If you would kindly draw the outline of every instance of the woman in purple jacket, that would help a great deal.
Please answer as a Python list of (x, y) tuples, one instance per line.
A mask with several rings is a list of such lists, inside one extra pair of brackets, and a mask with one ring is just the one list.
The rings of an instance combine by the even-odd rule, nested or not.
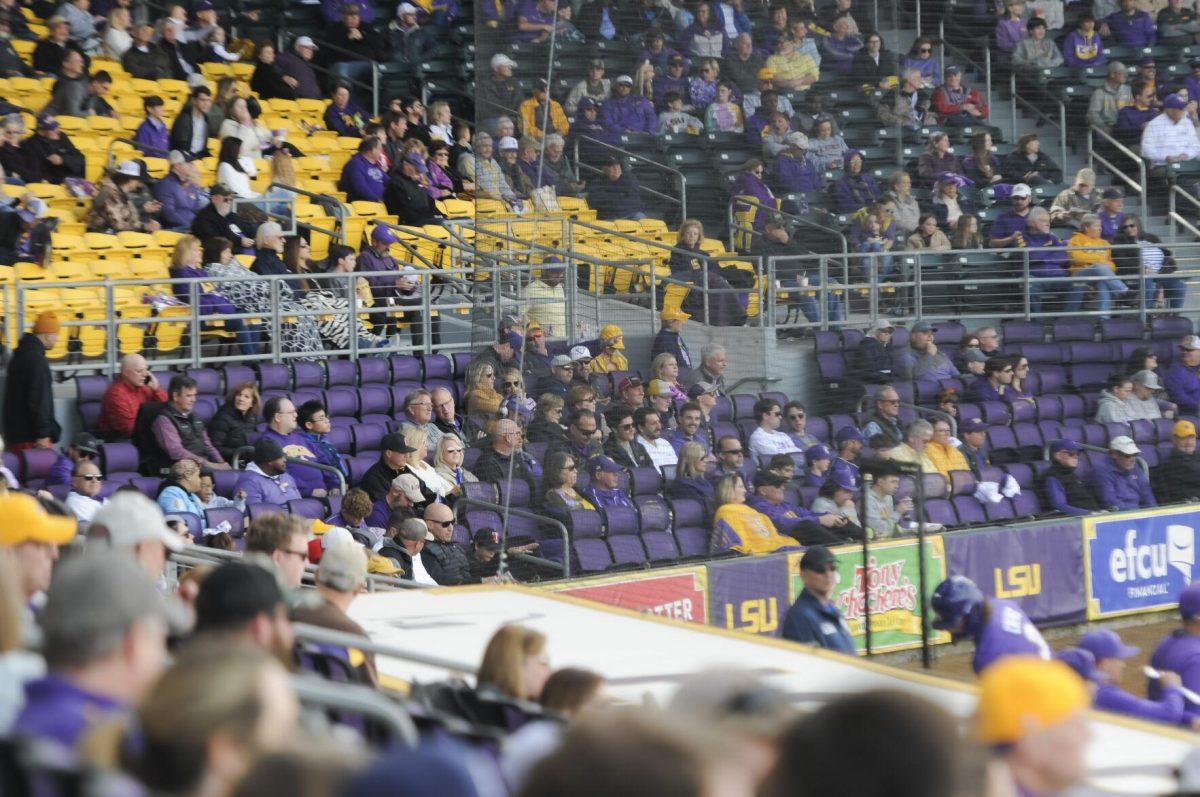
[[(202, 264), (200, 240), (194, 236), (186, 235), (177, 241), (172, 256), (172, 262), (169, 272), (171, 277), (176, 279), (191, 278), (207, 279), (208, 275)], [(235, 314), (239, 312), (231, 302), (205, 284), (200, 282), (195, 288), (198, 299), (199, 312), (203, 315), (222, 314)], [(235, 333), (242, 354), (246, 356), (257, 355), (259, 347), (257, 333), (249, 330), (241, 319), (225, 319), (221, 322), (224, 329)], [(192, 300), (192, 285), (188, 283), (176, 283), (172, 286), (175, 297), (181, 301), (190, 304)]]

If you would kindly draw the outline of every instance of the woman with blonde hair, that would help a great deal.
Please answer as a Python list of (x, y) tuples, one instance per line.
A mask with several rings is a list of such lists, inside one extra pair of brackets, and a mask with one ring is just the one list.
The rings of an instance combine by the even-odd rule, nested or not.
[(126, 728), (119, 724), (100, 727), (87, 746), (94, 764), (110, 769), (119, 767), (138, 781), (150, 793), (161, 795), (227, 795), (260, 757), (288, 746), (299, 718), (299, 705), (284, 666), (258, 647), (226, 640), (196, 642), (184, 648), (174, 663), (144, 699)]
[(519, 625), (512, 624), (501, 627), (489, 641), (476, 677), (477, 690), (483, 692), (490, 691), (512, 699), (531, 701), (538, 700), (551, 673), (546, 647), (546, 637), (539, 632)]
[(452, 494), (456, 495), (461, 493), (461, 487), (443, 478), (432, 465), (424, 460), (428, 453), (428, 433), (420, 428), (409, 426), (403, 432), (405, 445), (413, 451), (403, 455), (406, 463), (404, 470), (419, 479), (422, 493), (428, 504), (439, 498), (444, 498)]
[(679, 381), (679, 367), (675, 356), (669, 352), (662, 352), (652, 359), (651, 368), (651, 381), (661, 381), (670, 387), (672, 401), (681, 403), (688, 401), (687, 391)]
[(433, 464), (438, 475), (442, 477), (447, 483), (461, 487), (464, 484), (478, 482), (478, 478), (470, 471), (462, 467), (465, 455), (465, 442), (455, 434), (444, 434), (436, 446)]
[(779, 534), (770, 518), (746, 504), (747, 487), (741, 474), (722, 475), (715, 487), (715, 496), (718, 507), (714, 518), (713, 533), (710, 549), (718, 552), (728, 550), (749, 554), (765, 554), (788, 548), (799, 547), (796, 540)]
[(705, 476), (708, 467), (715, 459), (699, 442), (688, 442), (680, 448), (675, 480), (670, 482), (666, 491), (671, 498), (698, 500), (706, 507), (706, 516), (712, 514), (715, 495), (713, 486)]
[[(210, 282), (172, 283), (174, 296), (182, 302), (192, 305), (194, 296), (200, 315), (235, 315), (239, 312), (230, 300), (216, 291)], [(203, 263), (201, 242), (196, 236), (184, 235), (177, 241), (173, 250), (169, 274), (174, 279), (208, 280), (209, 275)], [(234, 333), (242, 356), (253, 356), (258, 354), (259, 344), (258, 333), (248, 329), (242, 319), (231, 318), (218, 321), (219, 328)], [(212, 331), (218, 328), (211, 325), (207, 328)]]
[(490, 361), (476, 360), (468, 366), (466, 377), (467, 390), (465, 396), (468, 415), (486, 423), (493, 421), (499, 417), (499, 408), (503, 397), (495, 390), (496, 376), (495, 369)]
[(673, 276), (681, 276), (693, 271), (702, 269), (706, 256), (701, 248), (701, 243), (704, 238), (704, 230), (702, 222), (696, 219), (687, 219), (682, 221), (677, 232), (677, 237), (670, 261), (670, 269)]
[(133, 41), (131, 33), (132, 18), (128, 7), (114, 6), (109, 13), (102, 41), (102, 54), (115, 60), (120, 61), (125, 53), (132, 47)]
[(430, 138), (435, 141), (441, 141), (452, 145), (455, 141), (453, 133), (451, 109), (448, 102), (440, 100), (434, 102), (429, 106), (428, 113)]
[(502, 374), (501, 391), (503, 396), (502, 409), (505, 417), (515, 421), (523, 428), (527, 426), (531, 419), (537, 404), (534, 400), (527, 397), (524, 378), (519, 368), (505, 368)]

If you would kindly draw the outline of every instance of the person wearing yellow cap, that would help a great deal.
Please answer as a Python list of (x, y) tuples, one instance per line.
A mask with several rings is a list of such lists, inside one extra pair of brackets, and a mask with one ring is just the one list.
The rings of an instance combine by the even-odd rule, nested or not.
[(13, 556), (19, 577), (23, 596), (27, 603), (49, 586), (54, 563), (58, 558), (58, 549), (72, 540), (77, 532), (77, 521), (72, 517), (48, 514), (38, 500), (26, 494), (13, 492), (0, 498), (0, 545), (9, 550)]
[(46, 353), (57, 344), (60, 331), (59, 319), (54, 313), (47, 311), (37, 316), (33, 328), (20, 339), (8, 366), (3, 414), (3, 431), (9, 449), (15, 453), (30, 448), (51, 449), (62, 433), (54, 414), (51, 371)]
[(1016, 794), (1026, 797), (1048, 797), (1062, 793), (1082, 780), (1085, 773), (1084, 750), (1090, 738), (1086, 709), (1091, 705), (1091, 696), (1082, 679), (1064, 662), (1024, 657), (1013, 657), (1000, 662), (983, 673), (979, 680), (980, 695), (975, 718), (975, 735), (979, 741), (992, 747), (998, 762)]
[(668, 353), (674, 356), (676, 363), (682, 371), (691, 369), (692, 361), (686, 343), (682, 337), (681, 332), (685, 321), (691, 317), (689, 313), (684, 312), (677, 308), (663, 309), (659, 316), (662, 325), (652, 345), (651, 356), (652, 361), (662, 353)]
[(1160, 504), (1174, 503), (1200, 498), (1200, 457), (1197, 453), (1197, 430), (1193, 421), (1179, 420), (1173, 426), (1172, 442), (1173, 446), (1160, 469), (1161, 476), (1154, 485), (1156, 497)]
[(608, 324), (601, 329), (600, 338), (603, 349), (590, 363), (590, 373), (608, 373), (628, 370), (629, 366), (628, 360), (622, 351), (625, 347), (623, 340), (623, 330), (615, 324)]

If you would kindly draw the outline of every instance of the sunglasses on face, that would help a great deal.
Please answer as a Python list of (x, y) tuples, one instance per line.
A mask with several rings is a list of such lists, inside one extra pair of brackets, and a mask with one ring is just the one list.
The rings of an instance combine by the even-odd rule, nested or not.
[(798, 420), (805, 419), (805, 414), (791, 414), (788, 416), (789, 420)]
[(723, 455), (728, 455), (741, 456), (745, 453), (740, 449), (735, 450), (725, 450), (720, 453)]
[(75, 476), (75, 478), (91, 482), (99, 482), (103, 480), (102, 476), (98, 474), (88, 474), (86, 475), (81, 475)]
[(506, 381), (502, 383), (504, 387), (517, 387), (521, 384), (516, 381)]
[(427, 520), (426, 523), (430, 525), (435, 525), (444, 528), (452, 527), (454, 524), (453, 520), (449, 521), (445, 521)]

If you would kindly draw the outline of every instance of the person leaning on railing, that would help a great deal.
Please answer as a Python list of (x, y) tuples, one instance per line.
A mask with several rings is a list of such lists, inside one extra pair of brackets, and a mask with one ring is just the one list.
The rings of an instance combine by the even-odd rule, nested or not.
[[(1097, 293), (1097, 308), (1101, 314), (1107, 314), (1111, 308), (1113, 296), (1126, 294), (1129, 289), (1121, 280), (1115, 278), (1116, 268), (1112, 261), (1110, 244), (1101, 237), (1101, 220), (1096, 214), (1089, 214), (1081, 219), (1081, 229), (1068, 240), (1068, 268), (1072, 277), (1096, 276), (1109, 278), (1093, 282)], [(1066, 312), (1070, 313), (1079, 312), (1088, 283), (1073, 283), (1068, 292)]]

